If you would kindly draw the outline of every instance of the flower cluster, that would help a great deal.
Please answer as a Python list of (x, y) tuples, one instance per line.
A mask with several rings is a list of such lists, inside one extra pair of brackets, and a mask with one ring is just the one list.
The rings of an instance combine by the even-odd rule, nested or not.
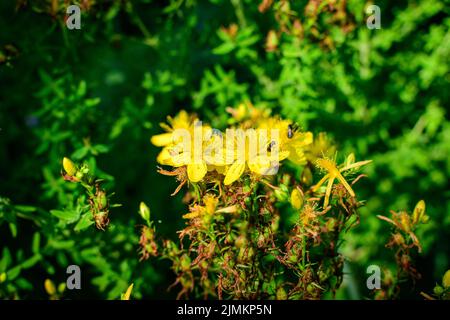
[(362, 204), (356, 197), (354, 185), (363, 175), (356, 174), (359, 169), (371, 161), (356, 161), (352, 153), (342, 164), (338, 164), (335, 146), (325, 134), (321, 133), (314, 138), (311, 132), (301, 130), (298, 124), (270, 114), (267, 110), (257, 108), (248, 102), (227, 110), (231, 116), (228, 122), (230, 127), (223, 133), (201, 123), (198, 118), (182, 110), (176, 117), (168, 117), (168, 124), (161, 124), (167, 132), (150, 138), (153, 144), (163, 148), (156, 160), (160, 165), (172, 167), (171, 170), (159, 168), (161, 174), (173, 176), (181, 183), (174, 193), (179, 192), (183, 186), (188, 186), (184, 201), (190, 208), (183, 216), (186, 220), (186, 227), (179, 231), (179, 243), (168, 240), (160, 240), (148, 216), (141, 213), (148, 227), (141, 229), (141, 259), (156, 255), (171, 261), (176, 278), (173, 286), (180, 286), (179, 298), (191, 296), (242, 299), (319, 299), (327, 292), (335, 292), (342, 282), (344, 256), (339, 251), (343, 234), (359, 221), (357, 210)]
[(176, 168), (170, 173), (161, 169), (162, 174), (176, 175), (182, 184), (187, 182), (214, 181), (218, 179), (226, 185), (230, 185), (236, 181), (242, 176), (250, 175), (256, 179), (264, 176), (277, 174), (281, 161), (288, 159), (297, 164), (306, 164), (306, 149), (312, 144), (313, 136), (311, 132), (301, 132), (297, 125), (277, 117), (270, 117), (267, 112), (261, 111), (249, 104), (242, 104), (236, 109), (228, 109), (238, 125), (227, 129), (225, 134), (204, 124), (194, 116), (189, 116), (185, 111), (181, 111), (176, 117), (168, 117), (168, 124), (160, 124), (168, 132), (151, 137), (151, 141), (155, 146), (164, 147), (157, 158), (158, 164), (170, 166)]

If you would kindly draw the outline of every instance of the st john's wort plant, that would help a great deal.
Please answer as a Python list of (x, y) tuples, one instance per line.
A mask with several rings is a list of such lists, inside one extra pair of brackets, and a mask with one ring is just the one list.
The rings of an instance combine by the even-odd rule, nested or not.
[[(234, 137), (236, 143), (230, 143), (228, 135), (224, 144), (219, 142), (225, 135), (200, 122), (195, 116), (182, 111), (175, 117), (168, 117), (168, 124), (161, 124), (167, 132), (151, 138), (152, 143), (163, 148), (157, 159), (159, 163), (172, 169), (158, 168), (161, 174), (175, 177), (180, 184), (173, 194), (180, 192), (183, 186), (189, 186), (183, 199), (190, 211), (182, 216), (186, 219), (186, 227), (179, 231), (179, 241), (161, 240), (156, 235), (145, 206), (141, 205), (140, 212), (148, 224), (141, 230), (141, 259), (158, 256), (171, 261), (176, 278), (171, 287), (179, 287), (178, 298), (195, 297), (227, 299), (319, 299), (328, 293), (334, 294), (342, 283), (344, 258), (339, 251), (345, 233), (359, 222), (357, 209), (364, 203), (356, 198), (354, 185), (363, 175), (358, 174), (359, 169), (371, 161), (357, 161), (352, 153), (341, 163), (337, 162), (336, 148), (323, 133), (314, 138), (312, 132), (302, 131), (299, 125), (245, 103), (237, 108), (228, 110), (233, 119), (233, 129), (250, 129), (259, 139), (251, 141), (251, 134)], [(208, 151), (211, 145), (218, 157), (204, 156), (194, 160), (193, 141), (187, 147), (176, 133), (179, 128), (192, 133), (199, 126), (204, 135), (201, 145)], [(262, 140), (263, 130), (276, 129), (279, 135), (277, 139)], [(303, 167), (303, 174), (296, 178), (288, 168), (293, 165)], [(238, 158), (239, 148), (243, 148), (245, 156)], [(254, 153), (248, 152), (255, 142)]]

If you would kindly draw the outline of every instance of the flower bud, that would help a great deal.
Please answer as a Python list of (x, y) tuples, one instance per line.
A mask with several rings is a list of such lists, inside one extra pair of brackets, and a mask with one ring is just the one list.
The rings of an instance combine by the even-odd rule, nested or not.
[(426, 206), (424, 201), (422, 200), (420, 200), (416, 205), (412, 215), (413, 224), (418, 224), (416, 223), (421, 222), (422, 218), (423, 217), (425, 216), (425, 212)]
[(0, 283), (2, 283), (6, 281), (7, 276), (5, 272), (4, 272), (0, 274)]
[(289, 193), (287, 188), (285, 185), (281, 185), (279, 188), (274, 191), (274, 194), (277, 199), (281, 202), (283, 202), (287, 201), (289, 197)]
[(266, 50), (269, 52), (275, 51), (277, 48), (279, 43), (277, 34), (276, 33), (274, 30), (270, 30), (267, 35), (266, 40)]
[(139, 213), (141, 216), (145, 221), (149, 221), (150, 219), (150, 210), (148, 206), (143, 202), (140, 202)]
[(447, 270), (443, 277), (442, 282), (442, 283), (445, 288), (449, 288), (450, 286), (450, 269), (448, 270)]
[(45, 291), (46, 289), (47, 294), (51, 296), (55, 295), (56, 291), (55, 285), (53, 283), (50, 279), (46, 279), (44, 283)]
[(355, 157), (354, 153), (350, 153), (347, 158), (346, 161), (346, 166), (353, 164), (355, 161)]
[(444, 292), (444, 288), (440, 287), (442, 286), (436, 285), (433, 290), (434, 293), (439, 296)]
[(276, 292), (276, 299), (279, 300), (287, 300), (287, 294), (283, 287), (279, 287)]
[(107, 200), (106, 193), (102, 190), (101, 190), (97, 193), (96, 197), (97, 203), (97, 207), (98, 205), (99, 210), (101, 210), (107, 207), (108, 203), (108, 198)]
[(295, 209), (300, 210), (303, 205), (303, 196), (300, 191), (296, 188), (294, 188), (291, 194), (291, 204)]
[(63, 282), (59, 284), (57, 290), (58, 288), (58, 292), (60, 293), (63, 293), (65, 291), (66, 287), (66, 283)]
[(64, 157), (63, 160), (63, 167), (65, 171), (67, 174), (68, 175), (72, 177), (73, 176), (77, 173), (77, 169), (75, 164), (68, 158)]
[(75, 176), (78, 180), (82, 180), (84, 176), (84, 173), (80, 171), (77, 171), (75, 175)]

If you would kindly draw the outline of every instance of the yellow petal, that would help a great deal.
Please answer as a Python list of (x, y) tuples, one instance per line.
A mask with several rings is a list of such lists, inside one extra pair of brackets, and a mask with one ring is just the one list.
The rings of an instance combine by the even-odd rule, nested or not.
[(173, 142), (173, 137), (172, 133), (165, 133), (163, 134), (155, 135), (151, 137), (151, 143), (156, 146), (159, 147), (167, 146)]
[(182, 152), (184, 153), (175, 154), (171, 156), (171, 159), (174, 167), (180, 167), (185, 165), (189, 163), (191, 159), (190, 154), (189, 152)]
[(170, 153), (168, 148), (163, 148), (157, 157), (157, 162), (160, 164), (164, 165), (168, 165), (172, 166), (174, 165), (171, 154)]
[(293, 149), (289, 154), (289, 160), (295, 163), (295, 164), (302, 165), (306, 163), (306, 157), (302, 150), (303, 149), (297, 148), (295, 149)]
[(338, 172), (336, 176), (336, 177), (346, 189), (348, 193), (349, 193), (351, 197), (355, 197), (356, 196), (352, 188), (351, 187), (342, 175)]
[(330, 178), (327, 185), (325, 196), (323, 207), (324, 209), (328, 207), (330, 197), (332, 189), (333, 183), (335, 179), (334, 177), (330, 177)]
[(277, 161), (270, 161), (270, 159), (266, 156), (259, 155), (249, 161), (248, 164), (250, 171), (260, 175), (273, 175), (277, 173), (278, 169), (279, 162)]
[(235, 161), (229, 168), (225, 177), (224, 182), (225, 185), (229, 185), (239, 179), (243, 173), (245, 169), (245, 163), (243, 162)]
[(182, 216), (185, 219), (191, 219), (199, 216), (199, 213), (197, 212), (190, 212), (192, 213), (188, 213)]
[(195, 163), (191, 164), (188, 164), (187, 168), (188, 176), (188, 177), (191, 182), (198, 182), (202, 180), (206, 174), (207, 172), (207, 167), (206, 163), (200, 163), (196, 164)]

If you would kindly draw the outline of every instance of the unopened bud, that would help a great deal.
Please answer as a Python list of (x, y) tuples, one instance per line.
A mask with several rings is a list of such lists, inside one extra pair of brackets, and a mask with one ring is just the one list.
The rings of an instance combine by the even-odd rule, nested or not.
[(279, 43), (277, 34), (276, 33), (274, 30), (270, 30), (267, 35), (266, 40), (266, 50), (270, 52), (275, 51), (277, 48)]
[(277, 290), (276, 295), (276, 299), (279, 300), (286, 300), (287, 298), (287, 294), (283, 287), (279, 287)]
[(414, 224), (418, 224), (416, 223), (421, 222), (422, 218), (423, 217), (425, 216), (425, 212), (426, 206), (424, 200), (420, 200), (416, 205), (412, 215), (413, 223)]
[(303, 205), (303, 196), (301, 192), (296, 188), (294, 188), (291, 194), (291, 204), (295, 209), (300, 210)]
[(347, 158), (346, 160), (346, 164), (347, 166), (353, 164), (355, 161), (355, 157), (354, 153), (350, 153)]
[(449, 288), (450, 286), (450, 270), (447, 270), (443, 277), (442, 283), (445, 288)]
[(107, 207), (108, 203), (108, 198), (107, 200), (106, 193), (102, 190), (97, 193), (97, 205), (100, 210), (101, 210)]
[(69, 158), (65, 157), (63, 159), (63, 167), (65, 171), (67, 174), (68, 175), (72, 177), (73, 176), (77, 173), (77, 169), (76, 166)]
[(149, 221), (150, 219), (150, 210), (148, 206), (143, 202), (140, 202), (139, 213), (141, 216), (145, 221)]
[(56, 291), (55, 285), (53, 283), (50, 279), (46, 279), (44, 283), (45, 291), (46, 289), (47, 294), (51, 296), (54, 295), (55, 295)]
[(434, 293), (439, 296), (444, 292), (444, 288), (440, 287), (442, 286), (436, 285), (433, 290)]

